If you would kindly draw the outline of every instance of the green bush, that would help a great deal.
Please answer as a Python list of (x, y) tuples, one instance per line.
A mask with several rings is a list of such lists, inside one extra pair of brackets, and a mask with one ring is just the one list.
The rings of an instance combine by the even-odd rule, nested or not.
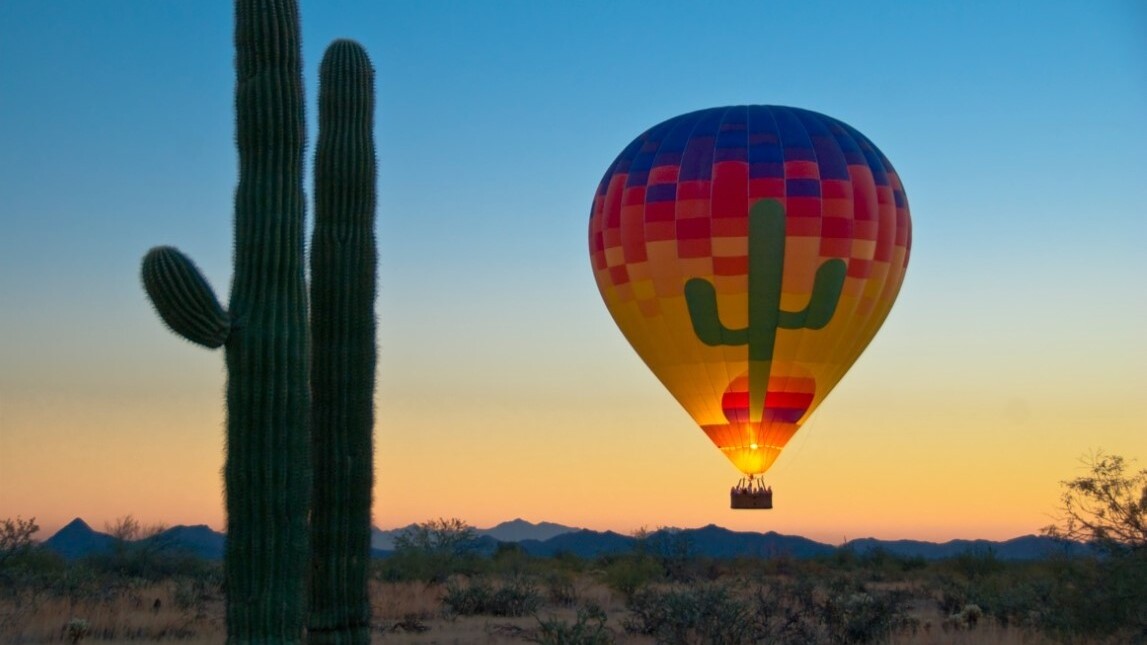
[(407, 581), (416, 580), (440, 584), (455, 575), (472, 575), (478, 572), (482, 564), (479, 556), (476, 530), (461, 520), (455, 519), (439, 519), (413, 525), (396, 536), (394, 553), (377, 565), (376, 575), (387, 581)]
[(544, 575), (548, 601), (554, 606), (569, 607), (574, 606), (577, 602), (578, 596), (573, 575), (562, 569), (556, 569)]
[(626, 605), (632, 615), (622, 624), (628, 633), (652, 636), (658, 643), (679, 644), (683, 645), (698, 643), (717, 645), (749, 642), (753, 638), (750, 604), (732, 594), (726, 586), (708, 584), (696, 587), (642, 588), (634, 591)]
[(607, 618), (605, 611), (597, 605), (591, 603), (578, 609), (575, 622), (571, 624), (555, 617), (544, 619), (538, 618), (539, 626), (536, 633), (526, 636), (526, 640), (547, 645), (611, 645), (614, 641), (613, 635), (605, 625)]
[(541, 607), (542, 599), (537, 587), (531, 580), (523, 577), (508, 578), (496, 586), (483, 577), (474, 577), (464, 584), (455, 579), (448, 582), (442, 604), (448, 613), (455, 615), (484, 615), (510, 617), (519, 617), (533, 614)]
[(753, 633), (756, 637), (774, 645), (808, 645), (827, 641), (826, 630), (818, 614), (818, 597), (820, 592), (809, 577), (802, 575), (793, 581), (771, 578), (762, 581), (753, 586), (751, 603), (752, 611), (751, 617)]
[(639, 589), (653, 583), (664, 579), (664, 570), (656, 560), (646, 554), (638, 553), (631, 553), (603, 560), (602, 580), (605, 585), (629, 598)]
[(915, 630), (916, 622), (907, 612), (907, 593), (902, 591), (879, 593), (858, 589), (830, 595), (821, 603), (820, 612), (831, 641), (835, 643), (851, 644), (880, 643), (888, 642), (895, 631)]
[(870, 589), (845, 577), (815, 580), (803, 576), (795, 581), (767, 579), (753, 583), (739, 582), (695, 586), (645, 587), (635, 591), (626, 606), (632, 614), (622, 623), (628, 633), (652, 636), (659, 644), (723, 644), (763, 642), (784, 645), (806, 645), (818, 643), (864, 644), (889, 642), (893, 634), (915, 629), (915, 621), (908, 613), (908, 593), (903, 591), (882, 592)]

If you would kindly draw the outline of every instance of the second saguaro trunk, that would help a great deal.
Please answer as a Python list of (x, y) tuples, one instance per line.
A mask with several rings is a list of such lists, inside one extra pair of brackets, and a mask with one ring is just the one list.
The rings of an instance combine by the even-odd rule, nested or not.
[(373, 473), (373, 401), (376, 361), (374, 300), (375, 296), (376, 254), (374, 223), (376, 197), (376, 167), (373, 137), (373, 71), (365, 51), (353, 41), (341, 40), (330, 45), (320, 66), (319, 129), (314, 173), (315, 225), (311, 248), (312, 434), (314, 474), (309, 642), (319, 644), (369, 644), (370, 617), (368, 581)]

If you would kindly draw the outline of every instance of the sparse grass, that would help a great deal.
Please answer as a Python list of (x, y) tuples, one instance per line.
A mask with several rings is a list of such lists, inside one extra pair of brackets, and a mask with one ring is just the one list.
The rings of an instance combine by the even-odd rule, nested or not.
[[(166, 582), (151, 585), (77, 597), (42, 595), (20, 599), (20, 611), (13, 611), (16, 599), (6, 596), (0, 606), (0, 641), (8, 645), (57, 642), (103, 642), (178, 641), (190, 645), (200, 643), (219, 643), (224, 636), (222, 598), (207, 600), (195, 607), (180, 606), (175, 597), (179, 590), (176, 582)], [(81, 634), (78, 626), (81, 620), (85, 625)]]
[[(1043, 645), (1057, 642), (1031, 627), (997, 620), (988, 610), (963, 606), (956, 612), (946, 606), (942, 591), (928, 583), (938, 565), (930, 565), (895, 581), (860, 570), (843, 571), (815, 563), (789, 564), (798, 571), (777, 573), (763, 560), (756, 571), (742, 563), (727, 566), (710, 579), (682, 582), (665, 579), (623, 591), (616, 588), (605, 567), (588, 566), (577, 572), (563, 567), (555, 560), (538, 560), (526, 576), (537, 603), (524, 616), (490, 608), (466, 615), (451, 610), (447, 599), (451, 591), (481, 584), (494, 591), (506, 584), (506, 574), (487, 572), (440, 582), (374, 580), (371, 586), (375, 644), (463, 644), (564, 643), (572, 645), (737, 642), (832, 642), (833, 628), (852, 621), (872, 604), (856, 605), (861, 600), (899, 603), (885, 608), (893, 618), (872, 639), (852, 642), (885, 642), (897, 645)], [(0, 644), (69, 643), (68, 623), (77, 618), (86, 624), (76, 643), (137, 644), (141, 642), (224, 643), (225, 635), (223, 597), (216, 583), (182, 579), (148, 583), (85, 584), (80, 591), (11, 591), (0, 595)], [(669, 631), (626, 629), (644, 620), (652, 627), (665, 610), (678, 613), (701, 610), (691, 624), (669, 624)], [(753, 621), (755, 631), (728, 629), (727, 620)], [(1073, 643), (1104, 642), (1075, 637)], [(817, 641), (801, 640), (805, 634)]]

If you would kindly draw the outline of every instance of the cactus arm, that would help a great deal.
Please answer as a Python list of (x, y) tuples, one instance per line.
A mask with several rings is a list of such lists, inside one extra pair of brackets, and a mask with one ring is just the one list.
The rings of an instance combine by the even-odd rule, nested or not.
[(340, 39), (328, 47), (320, 67), (319, 98), (319, 128), (314, 171), (315, 226), (311, 244), (312, 418), (314, 481), (310, 599), (307, 638), (312, 645), (370, 645), (370, 602), (368, 590), (373, 472), (374, 393), (376, 358), (374, 306), (377, 256), (374, 232), (376, 197), (376, 166), (373, 136), (373, 70), (365, 51), (357, 43)]
[(210, 348), (218, 348), (225, 343), (230, 333), (231, 324), (227, 313), (220, 304), (208, 282), (190, 259), (173, 247), (164, 246), (151, 249), (145, 256), (142, 263), (141, 275), (145, 290), (162, 320), (175, 332), (191, 342)]
[(821, 329), (829, 323), (835, 312), (846, 276), (847, 266), (843, 260), (835, 258), (824, 263), (818, 268), (809, 302), (805, 308), (798, 312), (781, 311), (778, 326), (787, 329), (798, 329), (805, 328), (815, 330)]
[(730, 329), (723, 325), (719, 318), (715, 287), (709, 282), (700, 278), (694, 278), (685, 283), (684, 294), (694, 332), (703, 343), (710, 346), (729, 345), (734, 346), (747, 344), (749, 340), (749, 328)]

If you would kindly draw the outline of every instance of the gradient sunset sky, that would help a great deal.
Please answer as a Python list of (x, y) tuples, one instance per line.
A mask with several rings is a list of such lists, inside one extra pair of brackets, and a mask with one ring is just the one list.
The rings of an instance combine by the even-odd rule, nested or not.
[[(735, 529), (798, 534), (836, 544), (847, 538), (1002, 539), (1035, 532), (1053, 520), (1062, 481), (1081, 473), (1081, 457), (1098, 449), (1147, 462), (1147, 128), (1147, 5), (1136, 0), (1026, 3), (974, 2), (394, 2), (301, 0), (311, 139), (318, 61), (331, 39), (350, 36), (368, 48), (377, 70), (379, 326), (375, 524), (386, 529), (438, 517), (459, 517), (479, 527), (518, 517), (628, 533), (640, 527), (720, 525)], [(233, 135), (232, 9), (229, 2), (4, 0), (0, 16), (0, 517), (35, 516), (47, 535), (78, 515), (97, 528), (127, 513), (146, 523), (224, 525), (222, 487), (225, 367), (221, 355), (171, 335), (153, 312), (138, 279), (140, 258), (152, 245), (175, 244), (198, 262), (225, 302), (231, 274), (231, 201), (237, 175)], [(680, 113), (732, 103), (805, 107), (848, 122), (881, 147), (903, 179), (915, 224), (912, 259), (897, 303), (877, 337), (765, 477), (777, 495), (771, 512), (729, 511), (727, 490), (739, 475), (630, 349), (599, 298), (588, 260), (587, 222), (595, 188), (614, 157), (642, 130)]]

